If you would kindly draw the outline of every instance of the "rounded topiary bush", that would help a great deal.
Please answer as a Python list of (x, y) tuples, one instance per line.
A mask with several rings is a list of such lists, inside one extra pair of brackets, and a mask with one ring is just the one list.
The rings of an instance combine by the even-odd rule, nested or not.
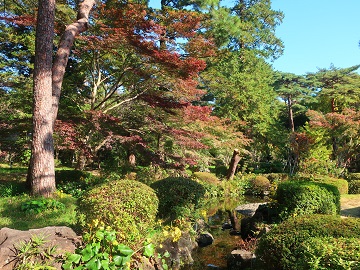
[(155, 190), (157, 195), (159, 199), (159, 213), (158, 213), (161, 218), (168, 218), (175, 219), (180, 218), (198, 207), (201, 199), (204, 195), (206, 190), (201, 184), (188, 178), (178, 177), (169, 177), (151, 184), (151, 187)]
[(216, 185), (220, 183), (220, 181), (215, 174), (208, 172), (194, 172), (193, 174), (194, 178), (195, 178), (203, 182)]
[(271, 184), (269, 180), (269, 179), (264, 176), (260, 175), (259, 175), (254, 178), (250, 180), (250, 186), (249, 191), (251, 194), (258, 195), (262, 195), (267, 191), (270, 189)]
[(84, 214), (86, 224), (90, 224), (95, 220), (103, 222), (105, 226), (109, 226), (117, 232), (117, 237), (118, 241), (126, 244), (132, 246), (136, 245), (138, 241), (144, 238), (149, 230), (154, 225), (158, 207), (158, 199), (153, 189), (146, 185), (137, 181), (131, 180), (118, 180), (105, 183), (95, 187), (87, 192), (79, 202), (79, 210)]
[(279, 184), (274, 198), (277, 200), (280, 216), (283, 220), (291, 216), (310, 214), (336, 214), (340, 212), (340, 194), (337, 188), (333, 186), (321, 183), (300, 181), (288, 181)]
[[(359, 262), (359, 253), (354, 252), (354, 246), (359, 243), (360, 227), (360, 219), (354, 218), (341, 219), (339, 216), (325, 215), (307, 215), (288, 219), (277, 226), (260, 238), (256, 251), (257, 259), (260, 269), (277, 269), (275, 270), (287, 269), (360, 269), (347, 267), (343, 268), (339, 267), (331, 268), (313, 268), (309, 266), (311, 259), (318, 260), (320, 265), (326, 265), (329, 258), (326, 253), (331, 251), (339, 260), (344, 262), (355, 261)], [(337, 251), (337, 247), (342, 248)], [(347, 246), (342, 244), (348, 243)], [(358, 246), (355, 250), (359, 250)]]

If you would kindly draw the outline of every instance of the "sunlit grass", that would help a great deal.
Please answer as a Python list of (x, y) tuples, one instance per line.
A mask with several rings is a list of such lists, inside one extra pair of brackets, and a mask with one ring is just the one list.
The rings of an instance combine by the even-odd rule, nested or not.
[(56, 199), (64, 204), (66, 208), (57, 210), (46, 210), (38, 214), (28, 214), (21, 210), (22, 203), (35, 199), (27, 195), (21, 195), (21, 196), (2, 198), (0, 198), (0, 228), (5, 227), (21, 230), (26, 230), (36, 228), (40, 228), (50, 226), (63, 226), (76, 227), (76, 199), (70, 196), (68, 196), (61, 198)]

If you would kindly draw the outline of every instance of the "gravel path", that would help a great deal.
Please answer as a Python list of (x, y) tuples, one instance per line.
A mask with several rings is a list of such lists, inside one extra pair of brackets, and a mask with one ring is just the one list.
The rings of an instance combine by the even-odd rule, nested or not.
[(347, 195), (346, 197), (342, 197), (341, 200), (341, 210), (340, 215), (346, 217), (360, 217), (360, 195)]

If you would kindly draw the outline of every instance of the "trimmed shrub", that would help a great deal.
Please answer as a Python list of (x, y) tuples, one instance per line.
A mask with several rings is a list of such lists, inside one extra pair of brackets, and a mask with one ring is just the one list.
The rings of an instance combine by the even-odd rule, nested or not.
[(278, 183), (283, 182), (289, 180), (289, 175), (286, 173), (270, 173), (266, 174), (263, 174), (263, 176), (265, 176), (273, 185), (273, 183), (278, 184)]
[(347, 175), (347, 179), (350, 180), (360, 180), (360, 173), (350, 173)]
[(360, 180), (351, 180), (348, 182), (349, 186), (349, 194), (360, 194)]
[(265, 192), (269, 190), (271, 185), (270, 181), (264, 176), (259, 175), (254, 178), (250, 180), (250, 186), (249, 191), (251, 194), (258, 195), (263, 195), (264, 193)]
[(220, 182), (216, 175), (212, 173), (206, 172), (194, 172), (193, 175), (195, 178), (203, 182), (212, 184), (216, 185), (220, 183)]
[(84, 215), (86, 224), (90, 224), (95, 220), (103, 222), (105, 226), (109, 226), (117, 232), (117, 237), (118, 241), (132, 247), (136, 246), (146, 236), (148, 231), (153, 227), (155, 220), (159, 201), (153, 189), (146, 185), (137, 181), (131, 180), (116, 180), (95, 187), (87, 192), (79, 202), (79, 209)]
[(348, 182), (344, 179), (328, 177), (318, 177), (320, 178), (315, 178), (314, 181), (331, 185), (335, 186), (338, 190), (339, 190), (340, 194), (348, 194)]
[(340, 195), (338, 189), (334, 186), (322, 183), (299, 181), (288, 181), (279, 184), (275, 196), (276, 201), (277, 199), (280, 216), (281, 219), (286, 219), (291, 216), (310, 214), (335, 214), (340, 212)]
[[(358, 243), (360, 232), (360, 219), (354, 218), (341, 219), (339, 216), (323, 215), (307, 215), (288, 219), (271, 230), (260, 238), (256, 252), (258, 263), (265, 268), (259, 269), (275, 269), (277, 270), (286, 269), (359, 269), (357, 268), (312, 268), (307, 264), (311, 262), (311, 257), (321, 251), (321, 245), (324, 251), (336, 242), (340, 250), (335, 247), (331, 249), (335, 257), (345, 261), (358, 257), (353, 250), (354, 245)], [(324, 253), (324, 258), (318, 258), (320, 264), (326, 263), (327, 258)], [(341, 243), (349, 243), (349, 246), (343, 245)]]
[(322, 183), (329, 184), (334, 186), (339, 190), (340, 194), (347, 194), (348, 192), (348, 184), (346, 180), (345, 179), (329, 177), (327, 176), (318, 176), (302, 174), (303, 175), (296, 175), (296, 176), (292, 178), (292, 180), (303, 181), (312, 181)]
[(199, 208), (201, 199), (205, 193), (205, 188), (199, 183), (188, 178), (178, 177), (169, 177), (151, 184), (151, 187), (155, 190), (157, 195), (159, 199), (159, 210), (158, 215), (162, 218), (168, 218), (175, 219), (182, 218), (185, 214), (185, 216), (190, 212), (198, 208)]
[(310, 238), (302, 244), (302, 248), (304, 251), (304, 256), (298, 264), (299, 265), (297, 269), (353, 269), (360, 269), (360, 238), (345, 238), (323, 237), (324, 238), (317, 237), (314, 238)]

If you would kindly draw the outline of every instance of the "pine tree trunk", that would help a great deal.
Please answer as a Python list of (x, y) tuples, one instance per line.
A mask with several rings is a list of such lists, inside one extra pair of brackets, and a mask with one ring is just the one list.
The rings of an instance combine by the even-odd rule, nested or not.
[(236, 171), (237, 166), (241, 158), (239, 154), (240, 154), (240, 151), (238, 149), (234, 149), (233, 155), (229, 165), (229, 167), (227, 175), (227, 180), (231, 180), (234, 176)]
[(32, 195), (50, 197), (55, 190), (54, 148), (53, 139), (52, 99), (52, 61), (53, 43), (54, 29), (55, 7), (55, 0), (39, 0), (39, 4), (37, 21), (34, 72), (33, 101), (33, 122), (32, 145), (32, 153), (29, 166), (28, 175), (28, 183), (31, 187), (31, 191)]
[(292, 103), (292, 99), (290, 95), (288, 98), (288, 114), (289, 120), (290, 130), (293, 132), (295, 132), (294, 121), (293, 116), (293, 112), (292, 108), (293, 104)]
[(28, 170), (27, 183), (30, 186), (32, 194), (47, 197), (51, 196), (55, 189), (54, 147), (53, 142), (53, 136), (54, 124), (57, 117), (60, 94), (64, 75), (71, 49), (76, 36), (87, 29), (88, 25), (88, 19), (90, 11), (95, 4), (95, 0), (84, 0), (80, 4), (77, 21), (67, 27), (60, 41), (54, 63), (52, 65), (55, 9), (55, 0), (38, 0), (38, 11), (36, 31), (36, 41), (34, 71), (33, 131), (32, 146), (32, 153)]

